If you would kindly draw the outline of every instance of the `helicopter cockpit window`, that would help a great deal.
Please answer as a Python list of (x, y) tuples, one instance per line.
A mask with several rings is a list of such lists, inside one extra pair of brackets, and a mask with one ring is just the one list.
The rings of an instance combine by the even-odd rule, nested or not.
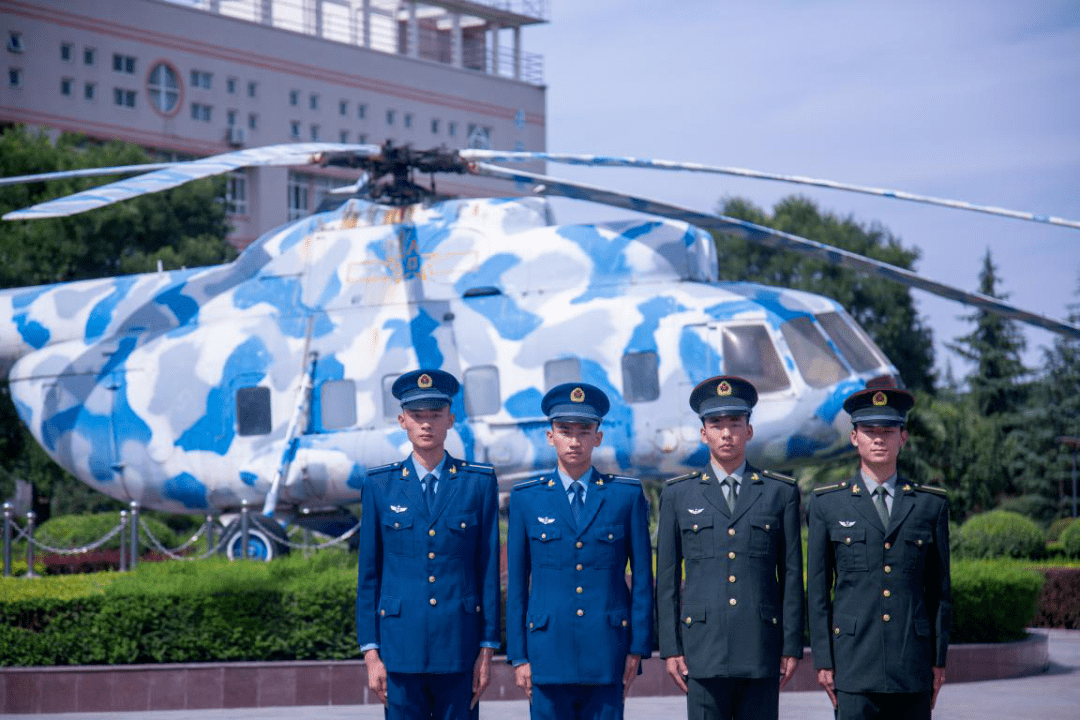
[(796, 363), (807, 384), (813, 387), (824, 387), (834, 384), (847, 377), (849, 373), (810, 317), (799, 317), (784, 323), (781, 327), (781, 331), (792, 353)]
[(581, 381), (581, 373), (580, 360), (576, 358), (564, 358), (547, 361), (544, 366), (545, 384), (545, 392), (556, 386), (564, 383)]
[(392, 389), (393, 384), (400, 375), (388, 375), (383, 378), (382, 383), (382, 399), (383, 415), (385, 420), (396, 421), (401, 409), (400, 402), (393, 396)]
[(464, 398), (466, 410), (469, 416), (474, 417), (495, 414), (500, 410), (500, 390), (498, 369), (492, 365), (467, 369), (464, 375)]
[(866, 372), (888, 364), (881, 356), (880, 350), (876, 352), (871, 340), (862, 335), (858, 328), (851, 325), (836, 311), (815, 316), (819, 322), (833, 341), (842, 354), (857, 372)]
[(727, 326), (722, 328), (724, 368), (726, 374), (742, 377), (751, 382), (760, 393), (764, 393), (784, 390), (790, 386), (790, 381), (766, 327), (762, 325), (749, 325), (745, 326)]
[(325, 430), (337, 429), (351, 427), (356, 424), (356, 395), (355, 384), (353, 380), (332, 380), (324, 382), (321, 386), (319, 398), (321, 410), (321, 427)]
[(272, 429), (270, 391), (269, 387), (246, 387), (236, 389), (236, 407), (237, 433), (241, 436), (267, 435)]
[(655, 400), (659, 397), (660, 393), (658, 370), (658, 357), (657, 352), (628, 353), (622, 357), (622, 377), (623, 395), (626, 401), (630, 403), (647, 402)]

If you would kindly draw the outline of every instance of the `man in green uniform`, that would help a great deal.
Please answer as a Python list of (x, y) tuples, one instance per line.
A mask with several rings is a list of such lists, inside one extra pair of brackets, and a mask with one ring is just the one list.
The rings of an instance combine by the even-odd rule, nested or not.
[(798, 485), (791, 478), (755, 468), (746, 463), (746, 446), (754, 433), (748, 419), (758, 396), (752, 384), (738, 377), (718, 376), (700, 383), (691, 394), (690, 405), (702, 420), (701, 438), (709, 448), (710, 462), (703, 470), (668, 481), (661, 494), (657, 555), (657, 597), (660, 656), (665, 657), (668, 674), (686, 694), (689, 718), (722, 720), (777, 719), (779, 689), (790, 680), (803, 653), (804, 607)]
[(951, 617), (948, 501), (944, 491), (903, 480), (897, 474), (897, 457), (908, 436), (904, 423), (914, 398), (897, 388), (872, 388), (853, 394), (844, 402), (853, 424), (851, 439), (860, 457), (860, 471), (852, 480), (816, 488), (809, 511), (808, 596), (811, 644), (819, 681), (836, 707), (838, 720), (875, 719), (928, 720), (943, 680)]

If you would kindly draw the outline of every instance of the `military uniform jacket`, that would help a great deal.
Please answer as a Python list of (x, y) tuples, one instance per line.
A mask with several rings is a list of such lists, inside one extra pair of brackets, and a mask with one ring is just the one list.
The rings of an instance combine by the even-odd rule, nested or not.
[(375, 643), (380, 645), (380, 655), (388, 671), (404, 673), (471, 672), (482, 642), (500, 643), (500, 597), (497, 481), (493, 469), (461, 461), (446, 455), (432, 513), (428, 514), (420, 480), (411, 459), (370, 470), (362, 492), (363, 511), (360, 534), (356, 619), (359, 646)]
[(898, 478), (888, 528), (884, 528), (870, 495), (857, 475), (854, 480), (817, 489), (810, 506), (808, 553), (808, 592), (810, 632), (815, 668), (834, 668), (836, 689), (848, 692), (923, 692), (932, 690), (932, 666), (945, 667), (951, 616), (949, 561), (948, 502), (942, 490), (925, 488)]
[[(657, 599), (660, 655), (664, 657), (684, 655), (691, 678), (730, 677), (755, 678), (777, 677), (781, 655), (802, 657), (804, 616), (799, 495), (798, 485), (792, 480), (747, 466), (733, 513), (711, 468), (669, 481), (661, 494), (657, 557)], [(685, 561), (685, 590), (682, 581), (682, 569)]]
[[(639, 481), (600, 473), (592, 469), (580, 524), (575, 523), (567, 494), (557, 473), (516, 485), (509, 500), (507, 615), (507, 655), (511, 664), (530, 663), (534, 684), (612, 684), (621, 682), (628, 653), (649, 657), (652, 647), (652, 559), (647, 504)], [(630, 588), (625, 575), (628, 561), (632, 572)]]

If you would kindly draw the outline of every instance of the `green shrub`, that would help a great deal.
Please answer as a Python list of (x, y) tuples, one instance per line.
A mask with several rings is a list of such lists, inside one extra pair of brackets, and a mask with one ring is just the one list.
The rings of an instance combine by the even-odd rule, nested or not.
[(1059, 538), (1063, 551), (1068, 557), (1075, 558), (1080, 558), (1080, 519), (1074, 519), (1061, 533)]
[(1065, 529), (1074, 522), (1074, 518), (1068, 517), (1063, 517), (1053, 520), (1046, 530), (1046, 537), (1048, 542), (1055, 542), (1060, 540), (1060, 536)]
[(1026, 559), (1037, 559), (1045, 555), (1046, 551), (1045, 537), (1041, 529), (1033, 520), (1020, 514), (1007, 511), (996, 510), (971, 517), (961, 527), (961, 537), (959, 545), (959, 556), (967, 558), (985, 558), (1008, 557)]
[[(41, 525), (35, 532), (35, 540), (49, 546), (65, 549), (80, 547), (96, 542), (120, 524), (119, 513), (97, 513), (95, 514), (65, 515), (52, 518)], [(183, 541), (169, 526), (155, 518), (143, 516), (143, 520), (157, 540), (169, 549), (179, 546)], [(122, 542), (121, 533), (117, 533), (101, 547), (118, 551)]]
[(1022, 639), (1025, 635), (1025, 629), (1035, 615), (1044, 579), (1042, 572), (1008, 560), (957, 560), (952, 564), (953, 617), (951, 642), (996, 642)]

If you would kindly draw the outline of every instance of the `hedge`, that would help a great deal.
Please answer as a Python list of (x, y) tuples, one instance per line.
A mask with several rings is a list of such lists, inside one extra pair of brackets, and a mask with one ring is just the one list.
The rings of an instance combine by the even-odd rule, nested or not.
[(1068, 526), (1064, 528), (1059, 537), (1059, 541), (1064, 552), (1068, 556), (1072, 558), (1080, 558), (1080, 519), (1074, 519)]
[(1040, 597), (1038, 610), (1032, 624), (1037, 627), (1046, 627), (1072, 629), (1080, 629), (1080, 568), (1047, 568), (1046, 573), (1046, 581)]
[[(323, 551), (307, 560), (298, 554), (269, 563), (229, 562), (216, 558), (202, 561), (143, 564), (131, 573), (104, 573), (36, 579), (0, 578), (0, 665), (54, 665), (359, 658), (355, 635), (356, 557), (343, 552)], [(1043, 573), (1012, 561), (958, 561), (953, 562), (953, 642), (989, 642), (1019, 639), (1035, 614)], [(1068, 599), (1080, 596), (1073, 584), (1060, 591), (1062, 608)], [(1069, 582), (1080, 582), (1080, 569), (1076, 571)]]
[(959, 556), (967, 558), (986, 558), (1007, 557), (1023, 559), (1038, 559), (1046, 554), (1046, 540), (1043, 532), (1036, 522), (1025, 516), (1011, 511), (995, 510), (970, 517), (960, 528)]

